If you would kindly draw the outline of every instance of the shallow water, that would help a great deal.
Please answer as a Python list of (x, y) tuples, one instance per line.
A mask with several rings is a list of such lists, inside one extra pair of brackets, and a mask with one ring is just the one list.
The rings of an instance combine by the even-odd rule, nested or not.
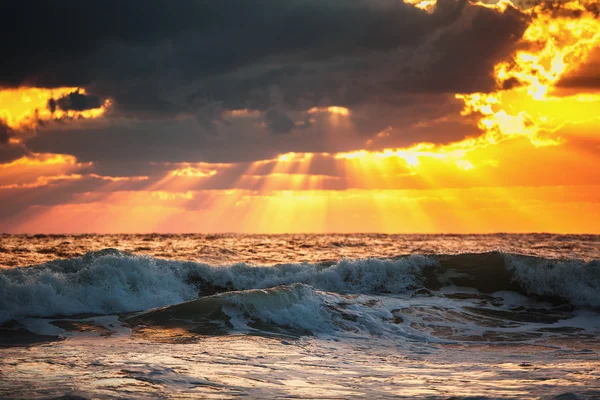
[(0, 397), (49, 398), (70, 395), (88, 398), (228, 398), (247, 395), (253, 398), (456, 397), (495, 398), (600, 398), (600, 236), (546, 235), (335, 235), (217, 236), (195, 235), (13, 236), (1, 236), (0, 309)]

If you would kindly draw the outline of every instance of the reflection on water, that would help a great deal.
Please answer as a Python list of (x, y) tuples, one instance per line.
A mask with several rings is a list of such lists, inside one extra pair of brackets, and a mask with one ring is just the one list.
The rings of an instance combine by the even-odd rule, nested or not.
[(15, 395), (29, 397), (64, 394), (68, 393), (93, 398), (187, 397), (206, 396), (214, 398), (244, 395), (254, 398), (296, 397), (301, 398), (346, 398), (356, 396), (375, 398), (395, 396), (411, 397), (486, 396), (490, 398), (513, 398), (551, 396), (574, 392), (589, 398), (600, 395), (600, 386), (597, 353), (598, 347), (573, 350), (525, 345), (483, 346), (422, 346), (418, 352), (407, 352), (386, 343), (307, 338), (291, 341), (263, 337), (234, 335), (222, 337), (207, 337), (193, 344), (170, 344), (115, 338), (96, 340), (81, 338), (35, 348), (34, 360), (31, 349), (15, 348), (4, 350), (0, 365), (2, 373), (0, 396)]
[(508, 234), (476, 235), (385, 235), (381, 234), (331, 235), (242, 235), (234, 234), (214, 235), (192, 234), (187, 235), (131, 234), (97, 235), (5, 235), (0, 235), (0, 266), (20, 266), (36, 264), (60, 258), (69, 258), (108, 248), (116, 248), (122, 251), (148, 255), (161, 258), (226, 264), (240, 261), (257, 264), (270, 264), (290, 262), (318, 262), (343, 258), (392, 257), (404, 254), (423, 253), (449, 254), (462, 253), (478, 253), (499, 250), (510, 253), (524, 254), (549, 258), (567, 257), (585, 259), (600, 259), (600, 235)]
[[(327, 310), (337, 331), (316, 330), (317, 334), (299, 334), (292, 326), (275, 332), (269, 323), (253, 324), (254, 315), (247, 313), (225, 318), (231, 326), (245, 326), (249, 330), (211, 331), (216, 323), (194, 313), (199, 307), (194, 301), (140, 314), (56, 319), (28, 319), (20, 321), (27, 327), (43, 334), (59, 333), (63, 340), (0, 349), (0, 397), (39, 398), (73, 395), (89, 398), (228, 398), (242, 396), (253, 398), (387, 398), (392, 397), (446, 399), (452, 396), (476, 396), (482, 398), (559, 398), (595, 399), (600, 395), (600, 320), (595, 312), (548, 305), (545, 309), (529, 300), (528, 307), (511, 308), (504, 298), (461, 292), (458, 288), (454, 292), (444, 291), (390, 296), (322, 294), (327, 298)], [(216, 304), (219, 297), (231, 300), (226, 294), (206, 299)], [(200, 301), (200, 310), (207, 307)]]
[[(447, 399), (451, 397), (591, 399), (600, 398), (600, 236), (516, 235), (395, 235), (278, 235), (274, 236), (200, 235), (12, 236), (1, 236), (0, 309), (0, 398), (54, 398), (67, 395), (88, 398), (228, 398), (242, 396), (253, 398), (416, 398)], [(109, 247), (170, 260), (139, 257), (113, 250), (88, 253)], [(14, 267), (50, 260), (54, 262), (31, 268)], [(427, 256), (396, 257), (414, 253), (435, 254)], [(537, 256), (525, 257), (490, 250)], [(79, 259), (56, 260), (86, 254)]]

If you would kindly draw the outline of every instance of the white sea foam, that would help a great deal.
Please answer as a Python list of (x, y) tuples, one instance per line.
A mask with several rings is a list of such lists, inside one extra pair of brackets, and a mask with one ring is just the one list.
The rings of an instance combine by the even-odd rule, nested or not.
[(396, 293), (402, 293), (411, 288), (419, 286), (422, 282), (421, 271), (423, 267), (436, 264), (434, 258), (417, 255), (394, 260), (372, 258), (357, 260), (342, 260), (336, 264), (329, 267), (306, 263), (298, 264), (284, 264), (273, 267), (258, 267), (241, 263), (223, 267), (214, 267), (204, 264), (184, 263), (188, 276), (197, 276), (216, 286), (233, 288), (237, 290), (245, 290), (259, 288), (265, 288), (296, 283), (305, 283), (320, 289), (331, 291), (357, 293), (381, 292)]
[(328, 268), (312, 264), (288, 264), (275, 267), (257, 267), (241, 263), (228, 266), (217, 267), (199, 263), (172, 261), (112, 252), (108, 254), (91, 254), (85, 257), (67, 260), (61, 260), (35, 267), (1, 270), (0, 275), (0, 321), (31, 316), (39, 317), (83, 313), (94, 313), (105, 314), (143, 310), (177, 303), (196, 298), (198, 294), (198, 279), (215, 287), (243, 290), (263, 288), (296, 283), (306, 283), (325, 290), (348, 292), (372, 292), (377, 291), (402, 292), (420, 284), (419, 270), (424, 266), (435, 262), (431, 259), (423, 256), (414, 256), (395, 261), (374, 259), (358, 260), (344, 260)]
[(0, 321), (28, 316), (41, 316), (68, 315), (80, 313), (90, 313), (107, 314), (140, 310), (189, 300), (196, 297), (197, 293), (194, 287), (186, 282), (180, 268), (173, 268), (171, 264), (159, 262), (151, 258), (108, 255), (86, 260), (78, 259), (44, 265), (38, 267), (3, 270), (0, 274)]
[(600, 261), (585, 262), (577, 260), (566, 260), (562, 261), (539, 258), (505, 255), (505, 264), (507, 269), (512, 272), (513, 276), (528, 294), (557, 296), (567, 299), (574, 305), (583, 307), (600, 308)]
[[(447, 275), (447, 269), (433, 256), (414, 255), (393, 260), (372, 258), (355, 260), (343, 260), (331, 266), (305, 263), (270, 266), (255, 266), (242, 263), (225, 266), (212, 266), (208, 264), (167, 260), (121, 253), (115, 250), (107, 250), (68, 260), (57, 260), (40, 266), (0, 270), (0, 322), (32, 316), (39, 317), (85, 313), (110, 314), (143, 310), (179, 303), (197, 298), (199, 293), (212, 293), (225, 290), (238, 291), (269, 288), (282, 285), (305, 284), (318, 290), (340, 293), (382, 293), (403, 294), (427, 285), (425, 268), (434, 267), (437, 275)], [(486, 282), (486, 268), (506, 268), (524, 289), (523, 294), (559, 296), (580, 307), (600, 308), (600, 264), (596, 261), (560, 261), (518, 256), (504, 255), (497, 267), (482, 264), (481, 268), (471, 269), (468, 273), (477, 275), (471, 282), (475, 292), (479, 282)], [(267, 310), (266, 305), (257, 308)]]
[(226, 303), (222, 310), (231, 318), (232, 325), (237, 328), (247, 328), (248, 318), (257, 319), (265, 323), (271, 323), (278, 326), (298, 329), (314, 333), (332, 331), (332, 315), (326, 308), (323, 297), (316, 293), (312, 287), (302, 284), (295, 284), (289, 286), (277, 287), (276, 289), (256, 290), (221, 294)]
[[(402, 335), (402, 330), (392, 323), (394, 316), (382, 300), (385, 296), (352, 295), (348, 296), (318, 290), (309, 285), (297, 283), (266, 289), (257, 289), (224, 293), (158, 309), (137, 315), (128, 320), (130, 324), (158, 325), (190, 327), (200, 327), (208, 321), (203, 317), (208, 315), (212, 317), (211, 324), (218, 319), (224, 320), (236, 330), (243, 332), (256, 329), (291, 329), (293, 333), (332, 334), (341, 332), (372, 335), (386, 335), (395, 336)], [(214, 310), (221, 310), (223, 314), (215, 313)], [(397, 298), (394, 304), (402, 301)]]

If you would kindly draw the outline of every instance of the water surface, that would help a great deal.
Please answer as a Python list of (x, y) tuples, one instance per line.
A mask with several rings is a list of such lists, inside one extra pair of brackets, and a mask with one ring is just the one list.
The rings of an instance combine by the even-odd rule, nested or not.
[(68, 395), (90, 398), (169, 398), (200, 397), (313, 398), (389, 397), (564, 398), (600, 398), (600, 246), (600, 236), (553, 235), (163, 235), (2, 236), (0, 246), (0, 397), (44, 398)]

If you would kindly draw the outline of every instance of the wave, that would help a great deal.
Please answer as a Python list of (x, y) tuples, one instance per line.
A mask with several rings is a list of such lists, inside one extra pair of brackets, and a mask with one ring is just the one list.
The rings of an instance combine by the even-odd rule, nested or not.
[(361, 338), (371, 337), (395, 339), (402, 338), (401, 342), (411, 346), (415, 344), (482, 342), (530, 342), (560, 336), (584, 339), (589, 329), (599, 329), (596, 313), (574, 313), (562, 306), (550, 307), (522, 299), (520, 303), (528, 306), (512, 307), (511, 303), (517, 295), (504, 293), (504, 298), (471, 293), (453, 293), (425, 298), (418, 295), (401, 298), (377, 295), (343, 294), (322, 291), (305, 284), (296, 283), (272, 288), (227, 292), (153, 310), (122, 318), (123, 322), (133, 330), (135, 334), (150, 340), (158, 339), (169, 342), (195, 342), (199, 337), (233, 333), (248, 333), (291, 336), (318, 335)]
[(295, 284), (267, 289), (258, 289), (235, 292), (229, 292), (202, 298), (179, 304), (159, 308), (125, 319), (130, 326), (151, 326), (184, 327), (199, 333), (208, 333), (225, 332), (235, 328), (245, 330), (250, 329), (258, 324), (262, 330), (276, 330), (280, 328), (286, 328), (296, 331), (311, 333), (326, 331), (331, 325), (331, 315), (325, 308), (323, 299), (312, 287), (302, 284)]
[(296, 283), (267, 289), (257, 289), (223, 293), (156, 309), (131, 317), (125, 318), (125, 323), (135, 329), (139, 327), (153, 327), (180, 328), (199, 334), (213, 334), (235, 331), (301, 335), (326, 334), (341, 331), (381, 335), (389, 332), (395, 336), (403, 331), (393, 327), (401, 320), (379, 302), (361, 301), (360, 296), (350, 296), (318, 290), (309, 285)]
[[(342, 260), (333, 264), (294, 263), (271, 266), (254, 266), (243, 263), (221, 266), (190, 262), (165, 260), (107, 249), (76, 258), (57, 260), (36, 266), (0, 270), (0, 322), (27, 317), (45, 317), (86, 313), (97, 314), (125, 313), (172, 305), (223, 292), (236, 292), (298, 284), (307, 285), (318, 290), (341, 294), (407, 294), (421, 290), (437, 290), (451, 286), (471, 287), (481, 293), (494, 293), (500, 291), (511, 291), (556, 302), (567, 302), (577, 307), (600, 309), (600, 261), (555, 260), (495, 252), (478, 254), (434, 255), (411, 255), (388, 259), (373, 258), (354, 260)], [(256, 303), (256, 310), (266, 310), (266, 303)]]

